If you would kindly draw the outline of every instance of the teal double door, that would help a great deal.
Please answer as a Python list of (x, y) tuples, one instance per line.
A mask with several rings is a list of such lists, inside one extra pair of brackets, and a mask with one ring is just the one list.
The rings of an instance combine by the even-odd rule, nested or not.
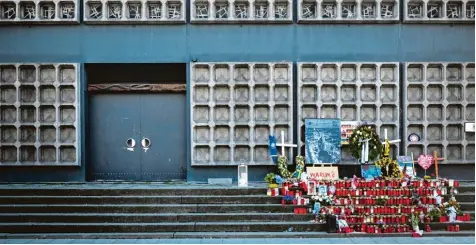
[(88, 139), (88, 150), (87, 155), (89, 180), (165, 181), (169, 180), (186, 179), (186, 101), (185, 94), (120, 94), (103, 94), (91, 95), (89, 100)]

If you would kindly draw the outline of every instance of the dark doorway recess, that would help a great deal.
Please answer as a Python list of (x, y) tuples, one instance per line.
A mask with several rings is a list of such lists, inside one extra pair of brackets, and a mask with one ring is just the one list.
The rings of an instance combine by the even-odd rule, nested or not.
[(90, 63), (85, 64), (85, 68), (87, 76), (87, 84), (107, 84), (118, 83), (135, 84), (139, 83), (148, 84), (186, 84), (186, 63), (108, 63)]
[(135, 181), (156, 181), (181, 180), (186, 179), (186, 64), (86, 64), (86, 77), (88, 86), (87, 121), (86, 127), (87, 141), (87, 181), (110, 180)]

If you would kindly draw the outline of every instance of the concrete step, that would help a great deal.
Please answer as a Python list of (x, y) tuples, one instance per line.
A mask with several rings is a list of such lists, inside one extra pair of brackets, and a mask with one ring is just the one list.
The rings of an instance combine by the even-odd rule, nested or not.
[(18, 205), (4, 204), (0, 206), (0, 213), (261, 213), (292, 212), (294, 208), (300, 206), (290, 205), (283, 206), (280, 204), (176, 204), (127, 204), (105, 205), (99, 205), (77, 204), (73, 205), (63, 204), (48, 205), (42, 204), (22, 204)]
[[(20, 188), (13, 185), (0, 185), (0, 196), (208, 196), (255, 195), (262, 195), (266, 194), (267, 187), (263, 184), (258, 187), (250, 187), (246, 188), (232, 187), (202, 186), (179, 186), (153, 185), (149, 186), (145, 184), (141, 185), (129, 185), (111, 184), (109, 189), (100, 184), (70, 185), (57, 185), (55, 184), (38, 186), (34, 184), (29, 185), (24, 185)], [(475, 193), (475, 187), (474, 182), (464, 182), (457, 188), (460, 193)]]
[(188, 186), (187, 188), (181, 187), (173, 187), (167, 188), (163, 187), (159, 188), (155, 187), (156, 188), (139, 187), (136, 185), (130, 188), (118, 189), (114, 189), (114, 185), (109, 189), (105, 189), (99, 188), (94, 185), (87, 186), (86, 188), (72, 188), (68, 186), (62, 186), (52, 185), (46, 188), (35, 189), (34, 185), (28, 188), (7, 188), (10, 186), (6, 185), (4, 186), (0, 186), (0, 196), (215, 196), (250, 195), (265, 195), (267, 189), (262, 187), (251, 187), (247, 188), (229, 187), (221, 187), (213, 186), (196, 188), (198, 187)]
[(272, 232), (295, 231), (322, 231), (325, 225), (308, 222), (295, 222), (188, 222), (180, 223), (176, 222), (172, 223), (0, 223), (0, 233), (76, 233), (119, 232), (207, 232), (211, 231), (230, 232), (246, 232), (263, 231)]
[[(151, 232), (149, 233), (48, 233), (44, 234), (40, 233), (30, 234), (6, 234), (3, 236), (7, 239), (195, 239), (204, 239), (221, 238), (225, 239), (242, 238), (328, 238), (361, 237), (411, 237), (410, 232), (402, 233), (380, 234), (356, 233), (346, 234), (338, 233), (316, 232)], [(476, 232), (472, 231), (448, 232), (445, 231), (434, 231), (430, 232), (425, 232), (423, 237), (474, 237)]]
[(160, 223), (165, 222), (214, 222), (237, 221), (308, 221), (313, 220), (313, 214), (297, 215), (293, 213), (205, 213), (176, 213), (162, 214), (140, 213), (103, 213), (99, 214), (95, 213), (14, 213), (4, 213), (0, 215), (0, 223), (39, 222), (66, 223), (91, 223), (95, 222), (100, 223), (151, 223), (156, 222)]
[(0, 204), (277, 204), (281, 203), (282, 197), (273, 197), (267, 196), (263, 193), (260, 195), (244, 195), (222, 196), (0, 196)]
[[(75, 233), (122, 232), (128, 233), (139, 232), (277, 232), (324, 231), (326, 225), (303, 221), (287, 222), (281, 222), (269, 221), (267, 222), (211, 222), (157, 223), (0, 223), (0, 233)], [(461, 230), (467, 230), (474, 231), (474, 221), (469, 222), (464, 222), (452, 223), (459, 225)], [(448, 224), (442, 223), (429, 223), (433, 231), (446, 230)]]

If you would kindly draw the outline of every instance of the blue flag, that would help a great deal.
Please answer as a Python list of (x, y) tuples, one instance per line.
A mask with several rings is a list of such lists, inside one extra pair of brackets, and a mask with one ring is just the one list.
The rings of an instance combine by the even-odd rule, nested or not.
[(277, 163), (278, 153), (276, 145), (276, 140), (275, 136), (273, 136), (269, 135), (269, 150), (272, 161), (276, 164)]

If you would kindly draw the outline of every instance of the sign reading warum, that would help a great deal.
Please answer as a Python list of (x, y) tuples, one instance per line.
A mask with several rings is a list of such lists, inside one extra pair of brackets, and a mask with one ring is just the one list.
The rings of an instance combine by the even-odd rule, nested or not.
[(330, 166), (332, 167), (307, 167), (307, 172), (308, 176), (312, 179), (321, 180), (334, 180), (339, 178), (338, 167), (334, 167)]

